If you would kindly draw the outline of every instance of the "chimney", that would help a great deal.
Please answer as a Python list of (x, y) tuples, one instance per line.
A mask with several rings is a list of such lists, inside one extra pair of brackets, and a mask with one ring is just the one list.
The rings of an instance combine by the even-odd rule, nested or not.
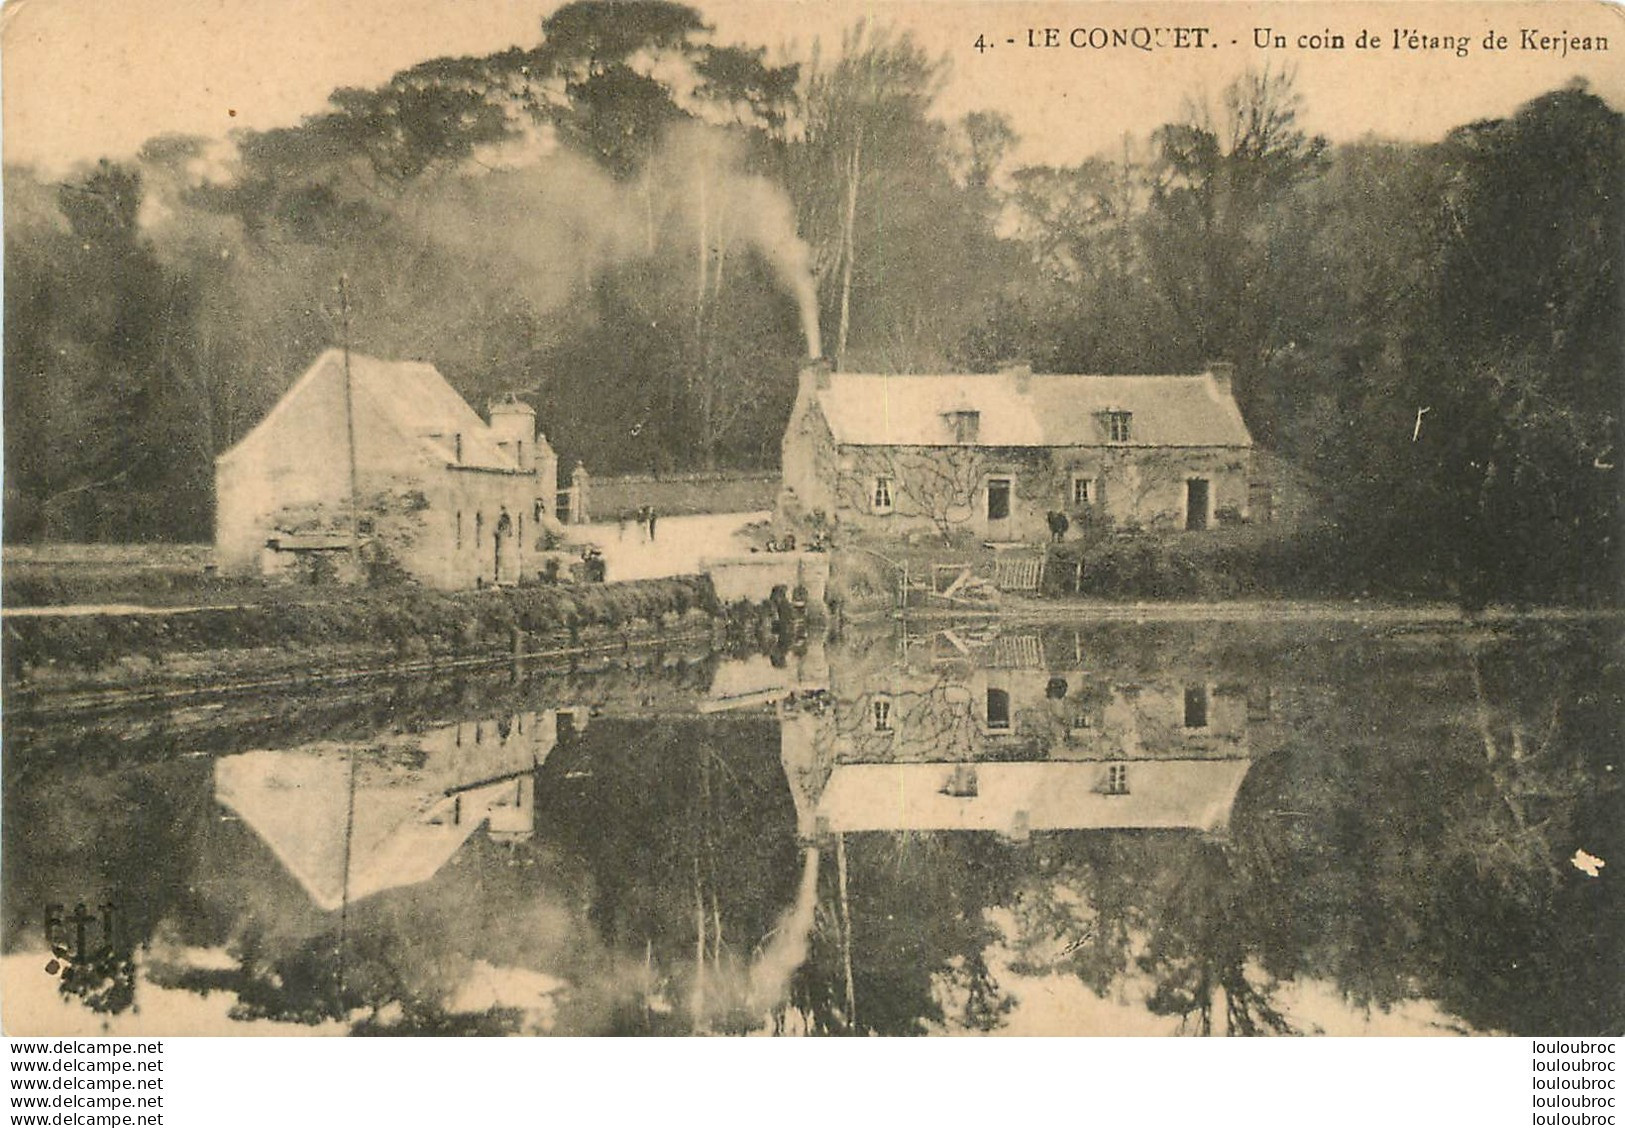
[(500, 447), (511, 455), (519, 469), (526, 472), (534, 469), (534, 456), (536, 444), (536, 413), (531, 406), (511, 397), (507, 402), (492, 403), (488, 410), (491, 430)]
[(1207, 374), (1212, 380), (1220, 393), (1227, 396), (1233, 394), (1233, 379), (1235, 367), (1232, 362), (1224, 361), (1209, 361), (1206, 366)]
[(1013, 358), (999, 362), (997, 369), (999, 374), (1011, 377), (1018, 393), (1026, 394), (1030, 389), (1031, 379), (1033, 374), (1031, 364), (1026, 358)]
[(813, 358), (804, 361), (798, 375), (798, 395), (807, 396), (817, 391), (828, 389), (830, 385), (831, 363), (825, 358)]

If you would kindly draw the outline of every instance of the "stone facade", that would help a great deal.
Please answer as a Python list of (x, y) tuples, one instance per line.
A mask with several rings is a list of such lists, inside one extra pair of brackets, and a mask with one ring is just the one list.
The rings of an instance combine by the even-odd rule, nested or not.
[[(428, 364), (385, 362), (357, 355), (345, 356), (332, 349), (317, 360), (255, 429), (217, 460), (217, 559), (222, 571), (348, 580), (379, 569), (396, 570), (433, 587), (455, 589), (520, 581), (545, 531), (556, 531), (557, 457), (536, 427), (534, 410), (522, 403), (494, 404), (487, 424)], [(335, 567), (330, 541), (350, 538), (352, 490), (360, 561), (346, 550)]]
[(1049, 513), (1066, 514), (1074, 536), (1091, 520), (1150, 529), (1204, 529), (1248, 517), (1251, 442), (1222, 373), (1169, 377), (1043, 376), (1017, 371), (990, 375), (893, 377), (833, 375), (816, 364), (805, 369), (784, 441), (781, 516), (792, 522), (818, 522), (870, 534), (967, 530), (982, 539), (1033, 542), (1050, 537)]

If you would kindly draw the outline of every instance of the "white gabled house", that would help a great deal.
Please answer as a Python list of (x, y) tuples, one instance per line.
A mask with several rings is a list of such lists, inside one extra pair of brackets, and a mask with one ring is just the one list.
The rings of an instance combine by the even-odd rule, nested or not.
[(392, 567), (425, 584), (449, 590), (515, 582), (524, 574), (545, 528), (556, 532), (557, 457), (527, 404), (515, 401), (490, 405), (489, 421), (482, 420), (429, 363), (392, 362), (330, 349), (323, 353), (251, 432), (216, 459), (216, 561), (226, 573), (353, 578), (365, 567)]

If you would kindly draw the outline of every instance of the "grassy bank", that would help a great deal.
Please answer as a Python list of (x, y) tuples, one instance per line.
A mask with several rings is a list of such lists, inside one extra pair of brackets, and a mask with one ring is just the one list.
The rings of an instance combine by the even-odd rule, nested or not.
[(221, 577), (213, 569), (213, 546), (196, 544), (105, 545), (49, 544), (5, 547), (0, 585), (0, 601), (7, 607), (60, 606), (70, 604), (135, 604), (151, 606), (210, 605), (239, 602), (262, 597), (267, 588), (260, 580)]
[(262, 593), (259, 601), (166, 614), (103, 614), (7, 617), (4, 624), (5, 675), (9, 686), (36, 689), (244, 674), (382, 663), (422, 663), (507, 653), (521, 637), (528, 649), (627, 638), (708, 624), (718, 608), (708, 581), (699, 576), (592, 586), (544, 586), (448, 594), (414, 587), (373, 590), (301, 589), (307, 598), (291, 601), (288, 589)]

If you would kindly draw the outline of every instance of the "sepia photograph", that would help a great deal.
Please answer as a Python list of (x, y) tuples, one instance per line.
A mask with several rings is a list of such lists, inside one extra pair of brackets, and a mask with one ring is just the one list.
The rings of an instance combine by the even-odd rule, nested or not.
[(1616, 1039), (1625, 1031), (1625, 415), (1625, 13), (1605, 3), (795, 2), (788, 0), (14, 0), (3, 9), (4, 311), (0, 1021), (7, 1038), (294, 1036), (1415, 1036)]

